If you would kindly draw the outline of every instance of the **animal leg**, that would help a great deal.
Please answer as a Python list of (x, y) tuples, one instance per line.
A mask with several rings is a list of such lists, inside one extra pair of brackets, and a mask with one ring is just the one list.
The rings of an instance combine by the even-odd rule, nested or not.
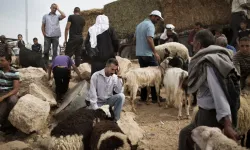
[(138, 86), (134, 86), (130, 89), (132, 89), (131, 92), (131, 102), (132, 110), (135, 114), (136, 112), (135, 105), (135, 101), (138, 88)]
[(182, 94), (177, 94), (177, 99), (176, 99), (178, 103), (178, 108), (179, 106), (178, 111), (178, 117), (177, 117), (179, 121), (182, 117), (182, 107), (183, 103)]
[(169, 93), (167, 88), (165, 86), (166, 99), (165, 105), (166, 104), (165, 108), (168, 108), (169, 104), (169, 94), (171, 93)]
[(155, 86), (157, 98), (158, 105), (161, 107), (162, 106), (160, 102), (159, 95), (160, 97), (160, 84), (156, 84)]
[(185, 104), (186, 107), (186, 111), (187, 119), (190, 119), (190, 115), (189, 112), (191, 103), (191, 99), (190, 95), (185, 93), (185, 99), (188, 101), (185, 101), (186, 106)]
[(147, 91), (146, 104), (149, 105), (150, 104), (149, 95), (151, 92), (150, 93), (151, 89), (150, 91), (150, 86), (147, 86)]

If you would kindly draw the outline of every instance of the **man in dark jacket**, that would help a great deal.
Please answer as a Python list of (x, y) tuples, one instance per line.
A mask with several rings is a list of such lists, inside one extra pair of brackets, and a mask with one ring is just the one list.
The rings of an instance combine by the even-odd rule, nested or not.
[(38, 39), (36, 38), (33, 39), (34, 44), (32, 46), (32, 51), (33, 51), (37, 52), (42, 53), (42, 48), (41, 44), (38, 43)]
[(92, 26), (89, 29), (88, 35), (85, 42), (86, 50), (89, 51), (92, 49), (96, 48), (99, 50), (98, 51), (97, 55), (93, 56), (91, 60), (91, 75), (97, 71), (99, 71), (105, 68), (105, 65), (107, 61), (111, 58), (115, 58), (115, 56), (118, 51), (119, 46), (119, 42), (115, 32), (112, 28), (109, 27), (109, 20), (107, 16), (103, 15), (99, 15), (96, 19), (96, 23)]

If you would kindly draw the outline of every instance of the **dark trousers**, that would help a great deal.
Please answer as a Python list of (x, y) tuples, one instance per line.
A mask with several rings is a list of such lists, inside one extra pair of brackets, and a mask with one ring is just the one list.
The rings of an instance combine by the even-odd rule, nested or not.
[(236, 40), (238, 36), (238, 32), (240, 28), (240, 25), (241, 21), (246, 20), (246, 17), (243, 12), (234, 12), (236, 13), (232, 13), (231, 16), (231, 21), (230, 25), (233, 32), (233, 36), (230, 44), (231, 45), (235, 47), (236, 47), (237, 43), (236, 45)]
[(59, 41), (59, 37), (46, 37), (45, 35), (44, 40), (44, 56), (45, 64), (48, 65), (49, 61), (49, 55), (51, 44), (52, 44), (53, 55), (52, 60), (56, 57), (58, 52), (56, 51), (58, 51)]
[(81, 50), (83, 42), (83, 40), (82, 36), (75, 36), (77, 37), (73, 37), (69, 39), (66, 45), (65, 54), (65, 55), (69, 55), (67, 56), (72, 57), (74, 54), (75, 56), (75, 65), (78, 67), (80, 65), (81, 61)]
[(66, 68), (64, 68), (54, 67), (53, 71), (54, 77), (56, 88), (57, 101), (59, 101), (59, 103), (62, 97), (62, 95), (66, 93), (68, 89), (70, 78), (70, 69)]
[[(178, 150), (194, 150), (194, 143), (191, 137), (191, 134), (192, 130), (199, 126), (217, 127), (221, 129), (222, 127), (218, 122), (216, 118), (216, 111), (214, 110), (205, 110), (201, 108), (200, 107), (195, 117), (195, 121), (190, 124), (181, 130), (179, 136)], [(198, 149), (196, 148), (198, 150), (199, 148)]]
[(15, 105), (17, 103), (18, 99), (16, 95), (12, 95), (14, 96), (11, 96), (5, 99), (1, 102), (0, 103), (0, 124), (2, 125), (6, 122), (10, 112)]
[[(155, 56), (138, 56), (139, 63), (141, 68), (147, 67), (150, 66), (158, 66), (158, 64), (154, 57)], [(141, 99), (142, 101), (146, 101), (147, 95), (147, 88), (142, 88), (141, 91)], [(157, 101), (156, 91), (155, 87), (151, 87), (151, 93), (152, 99), (153, 101)]]

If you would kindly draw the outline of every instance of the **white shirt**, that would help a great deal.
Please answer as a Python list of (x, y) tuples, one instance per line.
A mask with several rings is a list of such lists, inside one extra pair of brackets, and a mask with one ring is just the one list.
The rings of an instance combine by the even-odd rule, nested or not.
[(102, 103), (108, 101), (106, 100), (112, 96), (113, 96), (113, 92), (120, 93), (122, 92), (123, 82), (122, 84), (122, 79), (118, 78), (117, 75), (113, 74), (112, 76), (107, 77), (105, 74), (105, 73), (104, 69), (94, 73), (91, 78), (90, 83), (90, 88), (88, 94), (88, 101), (90, 101), (90, 105), (91, 109), (97, 109), (98, 107), (97, 103)]

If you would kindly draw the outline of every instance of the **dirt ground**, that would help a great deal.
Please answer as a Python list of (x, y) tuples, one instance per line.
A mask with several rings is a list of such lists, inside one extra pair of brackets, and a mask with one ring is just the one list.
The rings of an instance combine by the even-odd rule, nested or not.
[[(145, 132), (144, 138), (143, 138), (142, 142), (144, 146), (142, 147), (149, 150), (177, 150), (179, 133), (182, 128), (189, 124), (190, 120), (184, 118), (186, 117), (185, 109), (183, 109), (183, 113), (182, 114), (184, 119), (180, 120), (177, 120), (178, 110), (179, 109), (174, 108), (170, 108), (166, 109), (165, 106), (164, 108), (165, 104), (163, 101), (163, 106), (161, 107), (160, 108), (158, 104), (155, 104), (151, 103), (150, 105), (146, 105), (146, 103), (142, 102), (139, 101), (139, 97), (137, 97), (137, 102), (136, 109), (137, 111), (136, 120), (135, 120)], [(124, 110), (129, 111), (131, 111), (129, 97), (126, 97), (126, 103), (124, 109)], [(163, 98), (165, 97), (164, 90), (161, 90), (161, 95)], [(190, 115), (192, 115), (192, 111), (190, 111)]]

